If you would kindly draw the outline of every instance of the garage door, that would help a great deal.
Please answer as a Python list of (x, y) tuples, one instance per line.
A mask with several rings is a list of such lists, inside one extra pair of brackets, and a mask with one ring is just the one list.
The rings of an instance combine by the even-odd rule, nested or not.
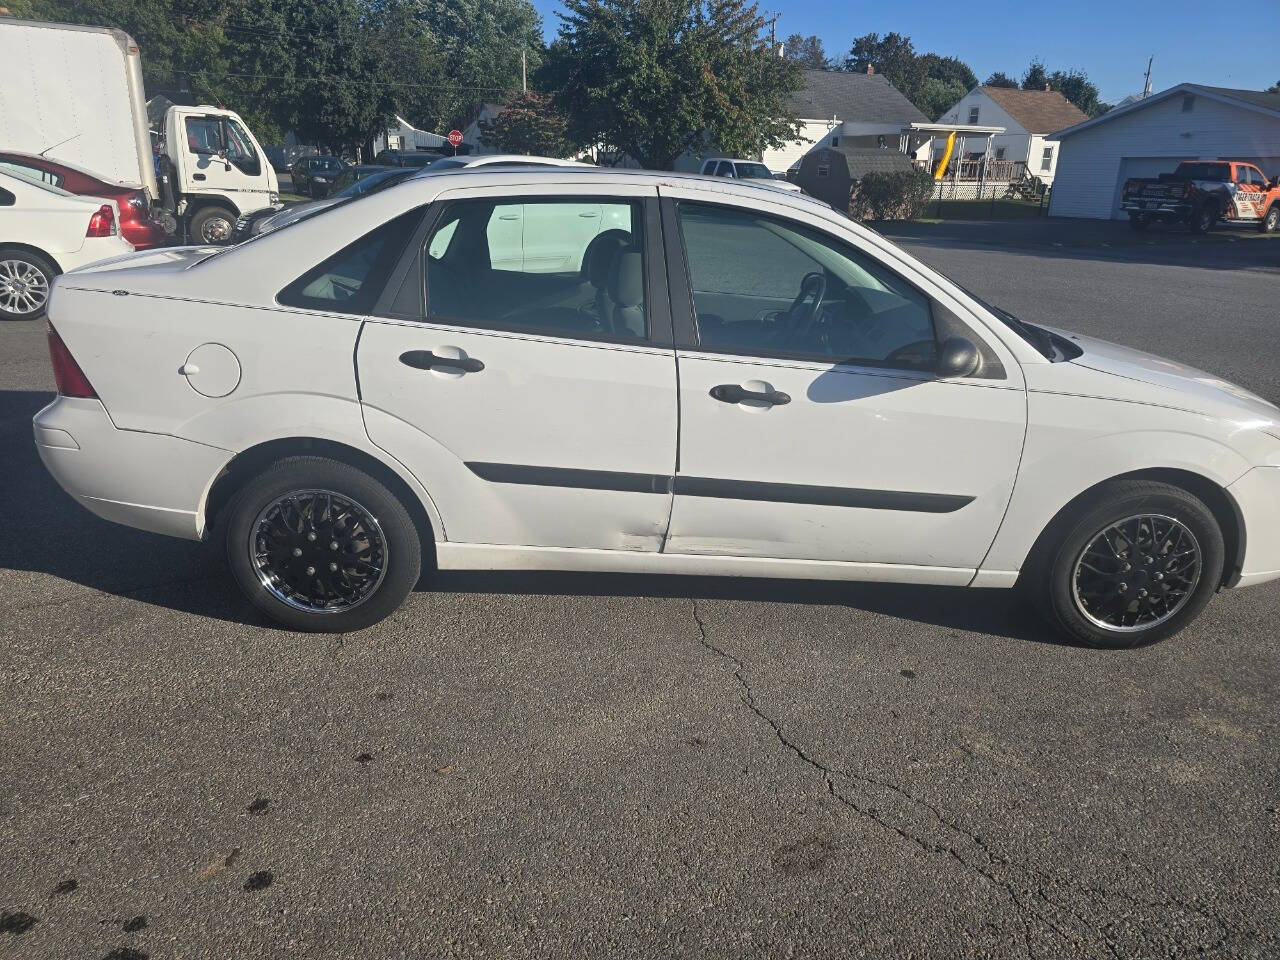
[(1124, 183), (1131, 178), (1154, 178), (1163, 173), (1172, 173), (1184, 157), (1125, 157), (1121, 161), (1113, 198), (1112, 219), (1124, 219), (1125, 215), (1120, 210), (1121, 197)]

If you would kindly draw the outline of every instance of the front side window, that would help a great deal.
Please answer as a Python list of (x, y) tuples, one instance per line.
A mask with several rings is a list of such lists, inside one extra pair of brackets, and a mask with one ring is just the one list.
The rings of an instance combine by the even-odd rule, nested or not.
[(934, 324), (928, 298), (889, 270), (845, 244), (796, 223), (762, 216), (748, 210), (682, 202), (678, 209), (701, 348), (709, 351), (923, 370), (932, 370), (936, 356)]
[(200, 156), (211, 156), (222, 152), (222, 138), (221, 125), (218, 120), (195, 117), (188, 117), (185, 121), (188, 151)]
[(426, 243), (426, 289), (429, 319), (490, 329), (523, 331), (576, 338), (636, 341), (648, 337), (641, 206), (638, 202), (586, 198), (567, 200), (509, 198), (503, 201), (465, 200), (449, 205)]
[(344, 313), (365, 314), (370, 312), (414, 229), (421, 220), (421, 210), (415, 210), (401, 215), (366, 234), (293, 282), (278, 295), (279, 303), (291, 306)]

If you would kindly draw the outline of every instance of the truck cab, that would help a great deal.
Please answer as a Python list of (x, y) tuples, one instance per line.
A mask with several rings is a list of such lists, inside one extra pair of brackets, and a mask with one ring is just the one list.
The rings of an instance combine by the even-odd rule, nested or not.
[(165, 114), (161, 189), (163, 204), (180, 223), (185, 223), (190, 242), (215, 244), (229, 242), (238, 218), (279, 203), (279, 179), (262, 148), (238, 113), (204, 105), (193, 107), (171, 106)]

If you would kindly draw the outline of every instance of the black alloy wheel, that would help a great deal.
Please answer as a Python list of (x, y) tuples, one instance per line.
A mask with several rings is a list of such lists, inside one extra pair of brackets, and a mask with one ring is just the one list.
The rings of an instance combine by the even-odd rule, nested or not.
[(1221, 528), (1209, 507), (1189, 491), (1167, 483), (1137, 479), (1107, 481), (1093, 490), (1089, 497), (1065, 511), (1042, 533), (1020, 575), (1018, 587), (1052, 625), (1072, 641), (1098, 647), (1127, 648), (1152, 643), (1177, 633), (1195, 619), (1222, 582), (1226, 548)]
[(226, 535), (227, 556), (233, 575), (252, 603), (275, 620), (293, 629), (323, 632), (344, 632), (363, 628), (381, 620), (399, 606), (417, 582), (421, 569), (421, 547), (417, 529), (404, 504), (379, 481), (350, 465), (323, 457), (294, 457), (279, 461), (246, 483), (229, 505)]

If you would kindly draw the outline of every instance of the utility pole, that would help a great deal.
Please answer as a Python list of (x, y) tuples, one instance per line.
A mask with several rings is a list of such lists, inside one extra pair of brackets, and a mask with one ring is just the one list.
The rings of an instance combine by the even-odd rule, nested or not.
[(527, 62), (526, 49), (522, 47), (521, 54), (522, 91), (522, 93), (527, 93)]
[(1144, 99), (1150, 96), (1152, 91), (1151, 78), (1152, 67), (1154, 56), (1152, 55), (1149, 60), (1146, 72), (1143, 92), (1142, 97)]

